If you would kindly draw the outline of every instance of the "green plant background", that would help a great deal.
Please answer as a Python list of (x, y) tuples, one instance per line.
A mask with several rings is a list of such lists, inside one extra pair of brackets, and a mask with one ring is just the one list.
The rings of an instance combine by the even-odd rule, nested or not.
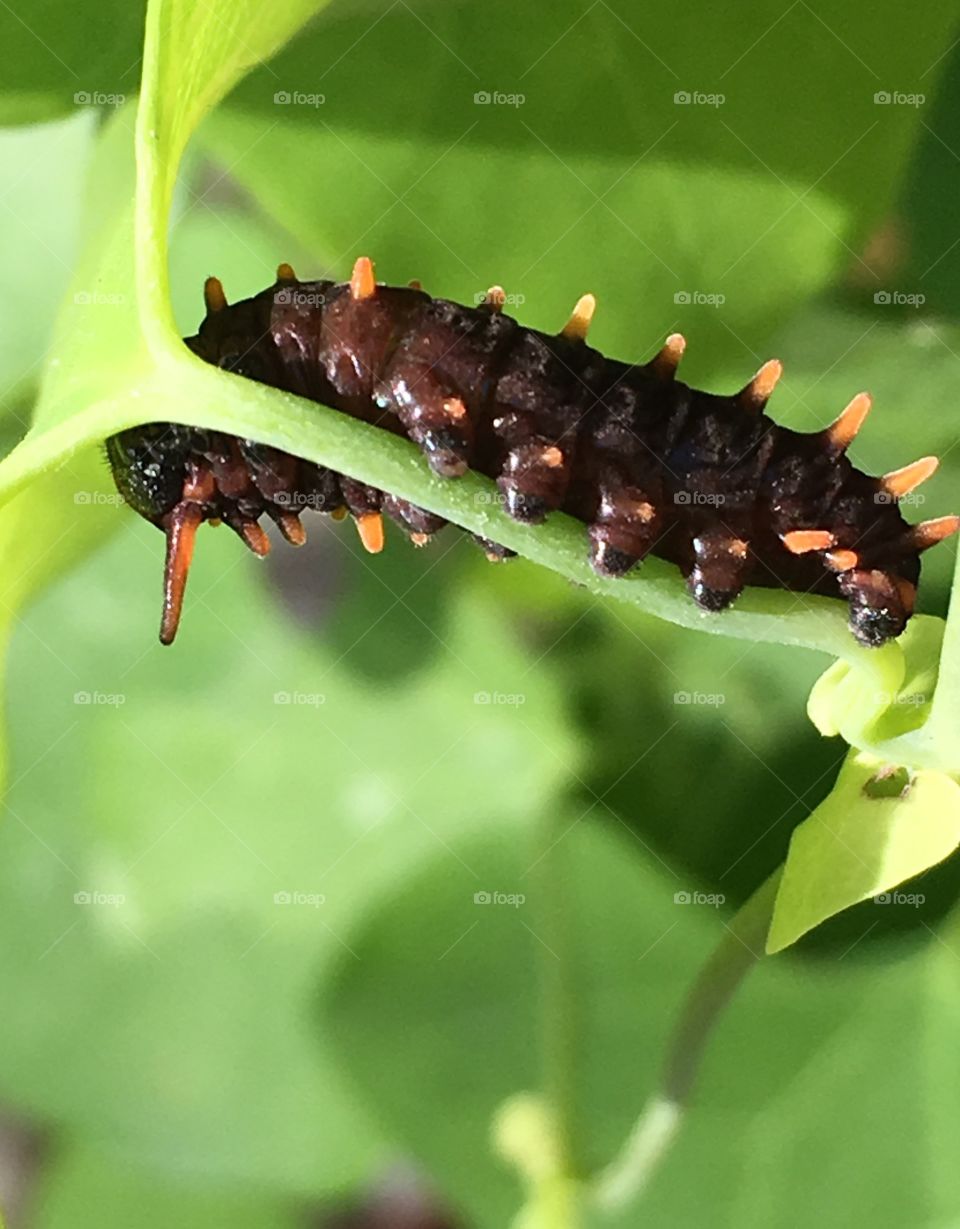
[[(261, 289), (283, 258), (305, 275), (344, 277), (357, 254), (372, 254), (382, 277), (467, 301), (496, 281), (524, 299), (518, 317), (554, 329), (583, 290), (597, 292), (596, 344), (641, 359), (675, 328), (689, 336), (684, 377), (717, 390), (737, 388), (773, 352), (786, 362), (775, 417), (802, 430), (825, 424), (864, 385), (877, 406), (853, 453), (863, 468), (888, 469), (929, 451), (944, 457), (921, 515), (955, 512), (958, 473), (956, 141), (960, 68), (951, 7), (929, 6), (921, 24), (901, 5), (745, 5), (732, 15), (705, 4), (641, 13), (622, 5), (335, 3), (295, 34), (319, 4), (171, 3), (152, 8), (151, 112), (138, 128), (139, 198), (134, 208), (135, 106), (145, 14), (135, 6), (47, 4), (0, 17), (3, 76), (0, 380), (6, 445), (31, 432), (0, 470), (7, 672), (7, 817), (0, 831), (0, 1097), (57, 1141), (38, 1175), (30, 1225), (298, 1225), (308, 1207), (357, 1197), (400, 1157), (412, 1157), (467, 1225), (503, 1227), (521, 1202), (518, 1178), (493, 1145), (493, 1116), (511, 1094), (560, 1082), (576, 1165), (591, 1173), (612, 1157), (653, 1087), (684, 991), (744, 900), (786, 856), (792, 830), (824, 802), (792, 847), (770, 943), (794, 948), (760, 966), (718, 1029), (687, 1124), (640, 1206), (646, 1224), (795, 1225), (814, 1199), (824, 1225), (948, 1225), (957, 1205), (954, 1044), (960, 998), (956, 863), (943, 860), (957, 843), (957, 626), (949, 624), (935, 707), (889, 701), (932, 692), (950, 585), (952, 548), (930, 553), (908, 650), (866, 656), (851, 647), (839, 604), (754, 593), (705, 636), (670, 568), (652, 566), (620, 590), (587, 586), (573, 527), (505, 530), (532, 560), (494, 569), (454, 530), (420, 553), (391, 533), (386, 554), (368, 560), (347, 528), (310, 523), (311, 546), (258, 564), (223, 534), (203, 533), (177, 649), (157, 646), (160, 535), (117, 506), (97, 441), (114, 428), (163, 416), (242, 429), (437, 500), (468, 524), (483, 484), (441, 491), (406, 454), (323, 413), (201, 369), (174, 342), (162, 255), (171, 202), (169, 300), (180, 332), (196, 326), (202, 277), (217, 272), (232, 298)], [(926, 774), (908, 800), (863, 801), (862, 784), (890, 757)], [(853, 903), (898, 885), (920, 904)], [(803, 706), (828, 653), (845, 658), (815, 690), (810, 723)], [(925, 296), (921, 309), (875, 303), (889, 291)], [(486, 891), (524, 895), (522, 907), (475, 904)], [(475, 103), (476, 92), (524, 94), (522, 106)], [(725, 296), (722, 307), (676, 303), (677, 292)], [(724, 95), (722, 106), (674, 102), (681, 91)], [(873, 100), (891, 90), (926, 96), (919, 107)], [(324, 897), (323, 904), (276, 904), (278, 892)], [(81, 892), (122, 896), (120, 904), (77, 904)], [(95, 108), (75, 98), (95, 92), (128, 100)], [(699, 891), (720, 904), (676, 903)]]

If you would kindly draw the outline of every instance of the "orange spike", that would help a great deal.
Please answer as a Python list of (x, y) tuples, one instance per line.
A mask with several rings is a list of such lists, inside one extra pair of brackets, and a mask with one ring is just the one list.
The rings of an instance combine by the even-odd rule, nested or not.
[(739, 394), (738, 400), (748, 408), (757, 409), (762, 409), (772, 394), (782, 374), (783, 368), (779, 360), (773, 359), (763, 364), (752, 379)]
[(844, 549), (830, 550), (825, 556), (825, 562), (830, 569), (839, 573), (851, 570), (858, 565), (859, 557), (855, 551)]
[(939, 458), (932, 456), (927, 456), (899, 469), (884, 475), (880, 480), (880, 486), (886, 493), (897, 498), (903, 497), (929, 478), (935, 472), (939, 465)]
[(448, 417), (456, 421), (462, 420), (467, 415), (467, 410), (463, 401), (459, 398), (449, 398), (444, 400), (443, 405), (444, 414)]
[(352, 298), (357, 301), (363, 301), (374, 296), (376, 289), (376, 285), (374, 267), (371, 260), (366, 257), (361, 257), (356, 260), (352, 273), (350, 284)]
[(860, 392), (852, 399), (825, 433), (827, 440), (834, 449), (842, 451), (848, 447), (860, 430), (872, 406), (872, 398), (868, 392)]
[(909, 532), (910, 537), (917, 549), (922, 551), (929, 548), (960, 530), (960, 516), (954, 515), (949, 515), (916, 524)]
[(586, 294), (577, 301), (570, 318), (562, 330), (561, 335), (571, 340), (584, 342), (596, 308), (596, 298), (591, 294)]
[(356, 520), (357, 529), (364, 548), (370, 553), (379, 553), (384, 547), (384, 536), (382, 516), (378, 513), (367, 513), (359, 516)]
[(331, 511), (331, 517), (334, 521), (339, 522), (345, 519), (348, 514), (348, 510), (345, 506), (341, 505)]
[(829, 549), (835, 545), (835, 540), (833, 534), (825, 530), (794, 530), (781, 535), (781, 540), (789, 552), (796, 554), (803, 554), (808, 552)]
[(564, 462), (564, 455), (560, 448), (554, 445), (544, 448), (541, 454), (541, 460), (546, 467), (551, 468), (558, 468), (562, 466)]
[(285, 262), (278, 265), (276, 273), (277, 281), (297, 281), (296, 275), (291, 265)]
[(418, 280), (415, 279), (408, 282), (408, 288), (416, 290), (422, 290), (422, 283)]
[(211, 314), (217, 313), (225, 309), (228, 305), (222, 284), (218, 278), (211, 276), (206, 279), (204, 286), (204, 301), (207, 312)]
[(160, 635), (161, 644), (168, 645), (173, 643), (178, 629), (187, 579), (193, 555), (196, 533), (204, 517), (200, 504), (185, 501), (177, 504), (167, 517), (165, 527), (167, 543), (164, 576), (164, 596)]
[(281, 533), (285, 540), (290, 544), (298, 547), (303, 545), (306, 540), (306, 532), (297, 514), (289, 511), (284, 511), (276, 514), (276, 522)]
[(506, 297), (504, 289), (498, 285), (494, 285), (488, 289), (484, 298), (484, 304), (496, 312), (501, 311), (505, 303)]
[(673, 379), (675, 375), (686, 346), (686, 340), (682, 334), (675, 333), (668, 336), (662, 348), (651, 362), (650, 367), (653, 373), (662, 379)]
[(418, 547), (424, 547), (430, 540), (430, 535), (422, 532), (411, 532), (409, 536), (411, 543)]

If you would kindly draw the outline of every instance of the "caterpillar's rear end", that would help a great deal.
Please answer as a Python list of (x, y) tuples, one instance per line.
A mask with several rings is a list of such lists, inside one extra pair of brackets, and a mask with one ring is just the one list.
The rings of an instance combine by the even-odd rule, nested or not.
[[(863, 645), (878, 646), (902, 631), (913, 610), (922, 551), (960, 528), (960, 518), (951, 515), (910, 527), (897, 502), (933, 472), (938, 462), (928, 457), (877, 479), (855, 470), (845, 454), (871, 407), (868, 394), (858, 394), (829, 428), (806, 436), (780, 427), (763, 413), (782, 369), (772, 360), (735, 396), (698, 393), (675, 378), (684, 340), (673, 334), (656, 357), (641, 367), (608, 359), (585, 344), (595, 300), (584, 295), (561, 333), (553, 337), (524, 327), (502, 312), (504, 293), (496, 286), (474, 308), (431, 298), (416, 285), (397, 288), (376, 285), (370, 260), (360, 259), (349, 283), (299, 282), (288, 265), (280, 265), (276, 285), (231, 307), (216, 278), (205, 284), (206, 318), (187, 344), (202, 360), (311, 399), (412, 439), (436, 473), (454, 479), (472, 468), (496, 480), (509, 516), (533, 524), (560, 509), (586, 523), (590, 564), (604, 576), (621, 576), (651, 553), (679, 565), (695, 603), (713, 613), (730, 605), (747, 584), (843, 595), (849, 602), (851, 631)], [(265, 513), (294, 546), (304, 541), (303, 509), (354, 518), (366, 549), (382, 550), (384, 513), (423, 546), (445, 522), (422, 508), (256, 441), (170, 424), (154, 424), (112, 437), (107, 448), (118, 488), (130, 505), (165, 532), (167, 544), (161, 641), (171, 643), (176, 633), (196, 533), (202, 521), (225, 522), (260, 556), (270, 548), (260, 520)], [(477, 539), (494, 561), (513, 553), (494, 542)]]

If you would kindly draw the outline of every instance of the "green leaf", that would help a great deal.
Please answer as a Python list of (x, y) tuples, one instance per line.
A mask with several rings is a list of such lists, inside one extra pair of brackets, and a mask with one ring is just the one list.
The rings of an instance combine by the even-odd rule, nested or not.
[[(327, 1045), (318, 1045), (303, 1022), (307, 1006), (349, 950), (351, 929), (435, 850), (458, 872), (469, 873), (449, 850), (467, 832), (504, 822), (518, 840), (538, 806), (549, 805), (580, 760), (564, 718), (562, 696), (548, 671), (527, 675), (530, 663), (495, 610), (466, 593), (441, 642), (423, 624), (406, 642), (370, 607), (353, 624), (354, 641), (372, 633), (426, 666), (392, 686), (357, 677), (343, 649), (286, 617), (262, 582), (256, 560), (237, 559), (228, 540), (211, 535), (211, 551), (198, 560), (192, 607), (175, 659), (153, 641), (161, 536), (128, 516), (121, 535), (35, 605), (12, 646), (9, 689), (15, 773), (0, 834), (0, 977), (10, 997), (0, 1025), (0, 1088), (5, 1102), (98, 1139), (156, 1169), (221, 1183), (235, 1179), (302, 1194), (335, 1190), (368, 1175), (386, 1151), (376, 1118), (358, 1104)], [(353, 544), (331, 533), (316, 565), (330, 577), (344, 575)], [(322, 903), (277, 900), (278, 893), (324, 896)], [(523, 703), (483, 703), (508, 692)], [(132, 592), (119, 596), (120, 575)]]
[(225, 1229), (294, 1229), (300, 1223), (293, 1210), (281, 1206), (258, 1191), (201, 1187), (181, 1179), (177, 1181), (131, 1164), (129, 1157), (120, 1157), (94, 1148), (74, 1145), (64, 1152), (59, 1149), (53, 1162), (44, 1167), (38, 1189), (32, 1196), (34, 1229), (75, 1229), (90, 1222), (94, 1214), (101, 1229), (127, 1229), (135, 1223), (145, 1229)]
[(67, 0), (45, 0), (29, 6), (0, 5), (0, 46), (3, 50), (3, 76), (0, 85), (0, 125), (23, 124), (83, 111), (91, 112), (117, 106), (136, 94), (142, 40), (144, 0), (105, 0), (95, 5), (79, 5)]
[(904, 790), (893, 794), (882, 788), (883, 774), (895, 766), (861, 752), (851, 752), (829, 797), (794, 831), (767, 942), (768, 953), (778, 952), (793, 943), (814, 926), (855, 903), (872, 897), (881, 899), (899, 885), (949, 856), (960, 843), (960, 785), (945, 773), (925, 769), (905, 774)]

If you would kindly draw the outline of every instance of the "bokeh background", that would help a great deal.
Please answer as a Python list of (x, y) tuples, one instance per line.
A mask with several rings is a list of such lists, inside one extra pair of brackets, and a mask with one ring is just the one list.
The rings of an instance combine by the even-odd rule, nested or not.
[[(6, 675), (7, 793), (0, 843), (0, 1177), (10, 1226), (501, 1227), (520, 1204), (520, 1186), (490, 1139), (493, 1113), (510, 1094), (540, 1085), (549, 1054), (566, 1045), (578, 1152), (588, 1169), (609, 1160), (651, 1090), (683, 992), (740, 905), (784, 856), (792, 829), (829, 792), (846, 747), (818, 736), (803, 714), (807, 690), (827, 662), (805, 652), (685, 632), (583, 592), (521, 561), (494, 568), (452, 528), (418, 552), (389, 527), (386, 553), (365, 557), (350, 526), (310, 520), (308, 546), (257, 562), (224, 533), (202, 533), (180, 638), (172, 651), (156, 644), (162, 538), (116, 503), (105, 463), (97, 487), (79, 486), (57, 543), (36, 543), (44, 583), (14, 612)], [(345, 277), (357, 254), (374, 256), (380, 277), (465, 301), (501, 282), (515, 316), (554, 329), (586, 289), (601, 303), (590, 340), (620, 357), (643, 360), (675, 329), (689, 338), (683, 378), (719, 391), (736, 389), (772, 354), (787, 368), (770, 410), (795, 428), (823, 426), (864, 386), (877, 406), (853, 456), (878, 473), (931, 451), (944, 457), (916, 517), (955, 511), (959, 484), (960, 56), (951, 5), (926, 5), (923, 22), (891, 0), (843, 7), (755, 0), (730, 12), (704, 2), (651, 8), (608, 0), (527, 4), (336, 0), (298, 39), (247, 79), (205, 125), (189, 152), (173, 229), (172, 288), (184, 333), (198, 323), (202, 278), (216, 272), (233, 299), (261, 289), (285, 259), (303, 276)], [(804, 1223), (949, 1226), (958, 1208), (956, 1040), (960, 1003), (957, 864), (947, 862), (912, 885), (913, 906), (859, 905), (758, 970), (718, 1031), (688, 1123), (640, 1209), (619, 1222), (683, 1226)], [(91, 154), (104, 127), (131, 130), (140, 63), (142, 4), (45, 1), (0, 12), (0, 379), (5, 447), (22, 435), (50, 348), (51, 325), (82, 247)], [(927, 556), (921, 609), (945, 613), (953, 550)], [(566, 1003), (563, 1039), (550, 1014)]]

